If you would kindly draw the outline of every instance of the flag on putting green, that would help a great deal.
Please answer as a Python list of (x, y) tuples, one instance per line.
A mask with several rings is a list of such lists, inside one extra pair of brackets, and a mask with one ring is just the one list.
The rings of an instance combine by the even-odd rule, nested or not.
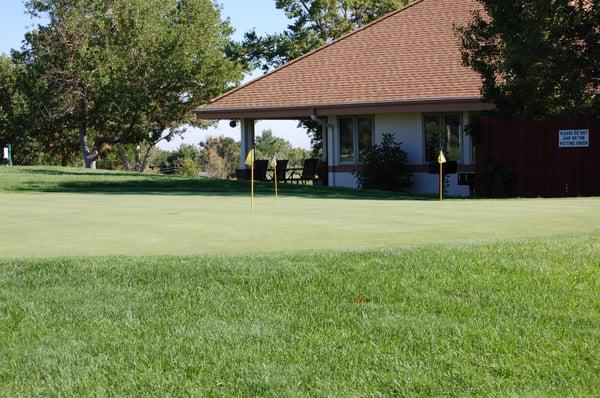
[(247, 158), (246, 156), (245, 164), (248, 166), (252, 166), (254, 162), (254, 149), (251, 149), (248, 153)]
[(446, 158), (444, 154), (443, 150), (440, 150), (440, 153), (438, 159), (438, 163), (443, 164), (447, 162)]

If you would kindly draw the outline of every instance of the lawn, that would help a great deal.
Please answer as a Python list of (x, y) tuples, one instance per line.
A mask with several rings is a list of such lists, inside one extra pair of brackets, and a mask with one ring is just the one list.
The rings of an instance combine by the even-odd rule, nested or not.
[(378, 193), (286, 187), (279, 202), (272, 199), (267, 186), (261, 186), (255, 216), (250, 216), (244, 184), (110, 173), (88, 173), (67, 169), (0, 169), (0, 218), (2, 225), (0, 272), (0, 396), (464, 396), (594, 396), (600, 389), (600, 201), (596, 198), (549, 200), (451, 200), (441, 205), (433, 200)]
[(69, 256), (233, 254), (298, 251), (374, 249), (438, 243), (490, 242), (498, 240), (552, 237), (600, 231), (600, 198), (495, 200), (451, 200), (441, 204), (435, 200), (385, 194), (284, 186), (280, 201), (275, 201), (271, 185), (259, 185), (255, 214), (251, 216), (247, 183), (190, 180), (159, 176), (149, 177), (115, 173), (88, 173), (71, 169), (0, 169), (0, 221), (2, 228), (0, 251), (5, 257), (58, 257)]

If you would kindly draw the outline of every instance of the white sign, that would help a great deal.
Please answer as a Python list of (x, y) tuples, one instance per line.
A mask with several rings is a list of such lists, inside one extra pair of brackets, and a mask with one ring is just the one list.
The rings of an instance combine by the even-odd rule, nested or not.
[(586, 130), (559, 130), (559, 148), (574, 148), (589, 147), (589, 130), (585, 129)]
[(9, 157), (8, 147), (4, 147), (3, 152), (3, 159), (8, 159)]

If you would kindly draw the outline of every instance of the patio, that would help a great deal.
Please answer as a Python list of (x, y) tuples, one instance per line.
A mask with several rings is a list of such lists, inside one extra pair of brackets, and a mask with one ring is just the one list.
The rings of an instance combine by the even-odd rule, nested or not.
[[(259, 181), (274, 181), (276, 175), (278, 183), (300, 183), (305, 185), (309, 183), (313, 185), (328, 186), (328, 169), (327, 162), (320, 159), (312, 158), (308, 158), (303, 161), (303, 167), (289, 167), (289, 160), (277, 160), (275, 167), (271, 167), (271, 161), (262, 159), (258, 159), (254, 161), (254, 180)], [(236, 178), (239, 180), (248, 180), (252, 179), (250, 167), (236, 170)]]

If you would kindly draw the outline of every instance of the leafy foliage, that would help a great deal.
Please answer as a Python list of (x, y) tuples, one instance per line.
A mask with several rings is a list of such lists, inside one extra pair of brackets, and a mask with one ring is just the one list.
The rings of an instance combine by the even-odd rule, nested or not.
[(78, 149), (77, 141), (63, 135), (64, 125), (60, 119), (53, 123), (43, 124), (39, 117), (45, 113), (44, 105), (52, 101), (51, 96), (42, 95), (39, 90), (40, 82), (32, 81), (26, 68), (17, 60), (0, 55), (0, 144), (4, 145), (9, 143), (13, 145), (13, 162), (18, 165), (29, 164), (71, 165)]
[(600, 116), (600, 6), (597, 0), (499, 0), (479, 0), (488, 16), (478, 11), (469, 25), (458, 29), (461, 35), (463, 58), (465, 65), (470, 66), (482, 76), (484, 82), (482, 92), (484, 99), (495, 104), (501, 112), (508, 114), (542, 116), (570, 112), (592, 112)]
[(181, 126), (187, 124), (198, 124), (190, 111), (238, 82), (241, 77), (241, 68), (223, 55), (231, 33), (230, 25), (221, 21), (218, 8), (209, 0), (31, 0), (26, 3), (31, 14), (41, 16), (47, 24), (28, 34), (22, 52), (15, 53), (15, 57), (26, 66), (31, 80), (38, 82), (43, 95), (49, 98), (46, 111), (40, 114), (51, 125), (61, 124), (65, 126), (64, 133), (78, 136), (86, 166), (93, 167), (103, 149), (115, 144), (141, 146), (136, 155), (136, 166), (143, 170), (155, 145), (162, 140), (168, 140), (184, 131)]
[(407, 164), (408, 158), (406, 152), (402, 150), (401, 144), (395, 142), (395, 138), (393, 134), (384, 134), (380, 144), (376, 144), (364, 151), (360, 164), (360, 169), (355, 174), (359, 188), (364, 189), (375, 189), (389, 191), (404, 191), (412, 186), (411, 178), (412, 174), (408, 171)]
[(201, 150), (199, 154), (199, 160), (202, 170), (206, 172), (212, 177), (220, 179), (225, 179), (235, 174), (235, 170), (239, 167), (240, 159), (240, 143), (229, 137), (220, 136), (218, 137), (208, 137), (205, 141), (200, 143)]
[(162, 170), (163, 172), (170, 173), (182, 168), (184, 162), (188, 159), (193, 160), (197, 165), (199, 169), (200, 149), (197, 145), (181, 144), (176, 150), (170, 151), (158, 149), (153, 150), (149, 163), (149, 167), (156, 171)]
[(199, 174), (199, 169), (198, 162), (191, 158), (187, 157), (181, 162), (181, 166), (178, 170), (178, 174), (182, 176), (189, 177), (197, 177)]
[(264, 130), (260, 136), (256, 137), (256, 153), (257, 159), (263, 159), (272, 160), (273, 158), (289, 160), (289, 166), (298, 167), (302, 165), (302, 161), (308, 157), (307, 152), (301, 148), (296, 148), (288, 141), (283, 138), (274, 136), (272, 130), (268, 129), (269, 130)]

